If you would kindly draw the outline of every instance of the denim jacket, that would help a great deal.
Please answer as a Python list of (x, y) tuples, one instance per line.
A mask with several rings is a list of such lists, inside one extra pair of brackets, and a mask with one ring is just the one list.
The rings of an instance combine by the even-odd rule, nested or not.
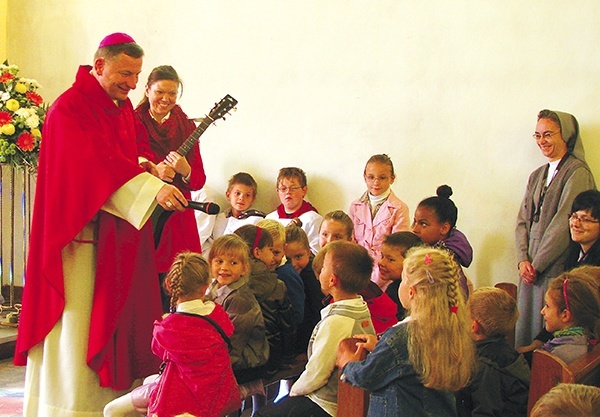
[(385, 331), (374, 349), (363, 362), (349, 362), (342, 370), (342, 377), (348, 383), (371, 391), (370, 401), (368, 413), (368, 417), (380, 417), (397, 416), (410, 417), (433, 416), (438, 417), (457, 416), (454, 396), (451, 392), (439, 391), (424, 387), (408, 358), (408, 335), (406, 322), (402, 322)]

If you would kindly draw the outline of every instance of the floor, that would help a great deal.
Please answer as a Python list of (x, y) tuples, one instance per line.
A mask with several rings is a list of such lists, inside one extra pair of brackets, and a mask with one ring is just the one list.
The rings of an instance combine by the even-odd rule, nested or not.
[[(23, 390), (25, 375), (25, 367), (17, 367), (12, 364), (12, 353), (2, 350), (3, 357), (0, 361), (0, 417), (15, 417), (22, 416)], [(0, 346), (12, 346), (16, 338), (16, 329), (0, 325)]]
[[(23, 391), (25, 376), (25, 367), (18, 367), (13, 365), (12, 354), (7, 355), (6, 349), (0, 349), (2, 355), (0, 358), (0, 417), (22, 417)], [(0, 346), (10, 346), (16, 339), (16, 329), (9, 327), (0, 325)], [(249, 417), (251, 413), (251, 409), (246, 409), (241, 415), (241, 417)]]

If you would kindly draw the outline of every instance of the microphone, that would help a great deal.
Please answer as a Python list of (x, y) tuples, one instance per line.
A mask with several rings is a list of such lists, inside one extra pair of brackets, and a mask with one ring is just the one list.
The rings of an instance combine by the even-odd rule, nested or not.
[(220, 206), (213, 202), (199, 202), (188, 200), (188, 208), (201, 211), (210, 215), (217, 215), (220, 211)]

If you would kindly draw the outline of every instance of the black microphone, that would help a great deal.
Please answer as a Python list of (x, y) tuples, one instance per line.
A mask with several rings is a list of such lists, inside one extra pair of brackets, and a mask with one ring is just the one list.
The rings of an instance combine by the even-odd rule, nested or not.
[(188, 200), (188, 208), (201, 211), (210, 215), (215, 215), (219, 213), (220, 209), (219, 205), (213, 202), (199, 202)]

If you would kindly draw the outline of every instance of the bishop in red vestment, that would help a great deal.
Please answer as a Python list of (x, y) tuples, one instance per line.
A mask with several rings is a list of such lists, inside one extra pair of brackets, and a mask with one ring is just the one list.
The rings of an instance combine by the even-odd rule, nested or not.
[(150, 349), (153, 322), (161, 313), (151, 231), (145, 223), (157, 203), (169, 210), (182, 210), (186, 200), (176, 187), (165, 184), (145, 171), (139, 164), (136, 138), (145, 132), (138, 122), (127, 94), (135, 87), (142, 64), (143, 51), (127, 34), (112, 34), (105, 38), (96, 53), (94, 66), (81, 66), (72, 87), (60, 96), (49, 109), (43, 131), (24, 290), (22, 312), (15, 355), (15, 365), (27, 365), (24, 415), (65, 416), (102, 416), (102, 406), (131, 386), (134, 380), (156, 372), (158, 364)]

